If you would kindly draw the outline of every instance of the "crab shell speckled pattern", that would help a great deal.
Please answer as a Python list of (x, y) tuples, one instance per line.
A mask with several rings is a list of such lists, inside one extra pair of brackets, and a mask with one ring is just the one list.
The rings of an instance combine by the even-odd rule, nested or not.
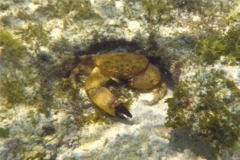
[(147, 58), (144, 56), (140, 54), (136, 54), (118, 53), (115, 53), (111, 54), (101, 54), (94, 57), (95, 64), (101, 71), (105, 76), (122, 78), (127, 79), (142, 72), (146, 69), (149, 62)]

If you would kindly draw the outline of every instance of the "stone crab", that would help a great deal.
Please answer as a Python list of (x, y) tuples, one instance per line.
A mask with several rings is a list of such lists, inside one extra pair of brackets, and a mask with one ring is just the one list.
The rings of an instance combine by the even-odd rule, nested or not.
[(154, 94), (154, 99), (148, 104), (153, 104), (163, 98), (167, 91), (165, 82), (161, 82), (161, 74), (159, 69), (155, 65), (151, 64), (147, 58), (143, 55), (138, 53), (107, 53), (105, 54), (101, 54), (90, 56), (86, 56), (82, 57), (80, 65), (74, 69), (73, 76), (79, 73), (80, 70), (84, 70), (90, 73), (85, 82), (84, 87), (89, 98), (95, 105), (112, 116), (116, 116), (122, 118), (126, 116), (131, 118), (132, 114), (128, 110), (122, 103), (105, 85), (108, 81), (113, 80), (119, 82), (119, 79), (123, 79), (127, 81), (128, 86), (132, 87), (137, 89), (148, 90), (152, 89)]

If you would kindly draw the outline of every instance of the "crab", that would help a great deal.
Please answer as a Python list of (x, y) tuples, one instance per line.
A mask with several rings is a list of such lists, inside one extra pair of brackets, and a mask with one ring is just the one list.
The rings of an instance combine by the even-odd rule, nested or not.
[(124, 118), (128, 117), (132, 119), (132, 115), (126, 107), (122, 103), (105, 85), (108, 81), (113, 80), (119, 82), (119, 79), (123, 79), (127, 81), (128, 86), (138, 89), (147, 90), (155, 90), (155, 96), (151, 103), (154, 103), (164, 97), (166, 93), (166, 84), (163, 82), (161, 82), (161, 74), (159, 69), (155, 65), (151, 64), (147, 58), (144, 55), (136, 53), (107, 53), (105, 54), (100, 54), (92, 56), (86, 56), (82, 62), (75, 70), (75, 75), (80, 70), (84, 70), (90, 73), (85, 82), (84, 87), (89, 98), (96, 106), (100, 108), (104, 111), (113, 116)]

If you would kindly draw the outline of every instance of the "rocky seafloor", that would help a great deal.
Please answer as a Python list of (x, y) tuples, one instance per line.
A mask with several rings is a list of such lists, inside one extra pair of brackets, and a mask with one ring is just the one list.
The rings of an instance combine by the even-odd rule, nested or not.
[[(226, 159), (236, 160), (240, 158), (240, 64), (240, 0), (130, 0), (60, 0), (2, 0), (0, 4), (0, 159), (56, 159), (60, 160), (85, 159), (161, 159), (165, 160)], [(124, 84), (109, 83), (108, 87), (125, 102), (134, 118), (129, 119), (121, 119), (109, 115), (100, 110), (90, 102), (83, 87), (87, 75), (72, 76), (80, 57), (84, 55), (92, 55), (110, 52), (136, 52), (144, 54), (155, 65), (159, 67), (168, 90), (166, 96), (154, 105), (147, 105), (146, 101), (151, 100), (153, 96), (151, 91), (140, 91), (131, 89)]]

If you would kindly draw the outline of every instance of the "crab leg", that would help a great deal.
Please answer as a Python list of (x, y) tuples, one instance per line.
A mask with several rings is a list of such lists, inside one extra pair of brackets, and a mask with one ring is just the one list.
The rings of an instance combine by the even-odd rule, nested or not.
[[(129, 79), (129, 86), (139, 89), (153, 89), (153, 92), (154, 98), (146, 104), (151, 105), (153, 105), (157, 103), (158, 101), (164, 97), (167, 91), (167, 88), (166, 83), (162, 82), (163, 83), (160, 83), (161, 79), (161, 75), (159, 70), (157, 67), (150, 63), (145, 71), (146, 72), (144, 72)], [(158, 88), (155, 87), (158, 86)]]
[(125, 115), (129, 117), (132, 117), (131, 113), (127, 110), (115, 96), (105, 87), (104, 88), (104, 84), (110, 80), (109, 78), (103, 75), (97, 67), (95, 67), (90, 75), (86, 80), (85, 85), (85, 89), (90, 100), (97, 106), (106, 112), (114, 116), (118, 116), (119, 117), (124, 118), (124, 114)]

